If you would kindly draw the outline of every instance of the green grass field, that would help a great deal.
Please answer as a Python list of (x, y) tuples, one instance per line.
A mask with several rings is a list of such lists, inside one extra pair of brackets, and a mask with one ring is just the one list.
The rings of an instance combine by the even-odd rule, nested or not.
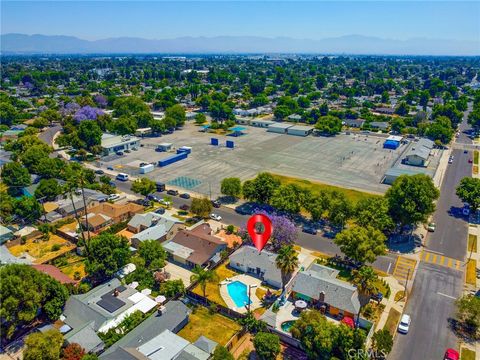
[(359, 201), (366, 198), (377, 197), (381, 197), (378, 195), (366, 192), (334, 186), (302, 179), (280, 175), (272, 174), (276, 178), (280, 180), (282, 184), (295, 184), (301, 187), (309, 189), (313, 193), (317, 193), (321, 191), (336, 191), (345, 194), (345, 196), (355, 204)]

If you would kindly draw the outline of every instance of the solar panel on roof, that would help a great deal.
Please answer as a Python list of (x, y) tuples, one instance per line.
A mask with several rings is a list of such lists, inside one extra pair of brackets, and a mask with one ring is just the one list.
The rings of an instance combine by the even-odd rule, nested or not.
[(101, 297), (101, 300), (97, 302), (97, 305), (109, 312), (112, 313), (119, 309), (124, 305), (125, 305), (125, 302), (119, 299), (111, 294), (106, 294)]

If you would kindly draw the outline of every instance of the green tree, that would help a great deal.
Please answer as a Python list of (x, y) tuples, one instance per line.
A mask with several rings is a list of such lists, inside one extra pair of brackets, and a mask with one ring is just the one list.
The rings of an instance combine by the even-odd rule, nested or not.
[(283, 120), (293, 113), (292, 112), (287, 106), (283, 105), (277, 105), (274, 111), (274, 115), (277, 120)]
[(240, 197), (242, 189), (241, 181), (240, 179), (235, 177), (230, 177), (232, 178), (224, 178), (221, 182), (221, 193), (225, 195), (234, 198), (236, 198)]
[(186, 114), (185, 109), (182, 105), (178, 104), (176, 104), (166, 109), (165, 116), (166, 118), (170, 118), (174, 120), (175, 122), (175, 127), (178, 126), (183, 126), (185, 122), (186, 118)]
[(138, 127), (138, 125), (134, 117), (130, 115), (123, 115), (117, 119), (112, 121), (109, 126), (109, 130), (119, 135), (127, 135), (135, 133)]
[(208, 217), (213, 207), (211, 201), (207, 198), (193, 198), (191, 203), (191, 207), (190, 209), (192, 213), (196, 215), (204, 218)]
[(63, 306), (68, 298), (69, 294), (66, 288), (53, 278), (26, 265), (12, 264), (8, 264), (0, 267), (0, 299), (1, 335), (3, 339), (7, 339), (11, 338), (15, 331), (23, 326), (27, 326), (39, 316), (45, 316), (48, 320), (53, 321), (57, 320), (61, 315)]
[(196, 265), (192, 270), (193, 275), (192, 273), (191, 278), (190, 277), (191, 282), (197, 282), (200, 286), (202, 290), (203, 294), (203, 297), (206, 298), (207, 296), (206, 291), (206, 287), (208, 283), (212, 283), (216, 281), (218, 281), (218, 276), (214, 270), (208, 270)]
[(143, 102), (143, 100), (135, 96), (128, 96), (122, 97), (116, 99), (113, 106), (114, 109), (113, 116), (118, 118), (124, 115), (133, 115), (144, 112), (149, 112), (150, 110), (148, 106)]
[(319, 76), (318, 74), (315, 80), (316, 82), (316, 88), (320, 90), (327, 86), (328, 82), (325, 76), (326, 75), (320, 74)]
[(13, 203), (14, 213), (28, 223), (32, 223), (39, 219), (42, 215), (43, 211), (41, 204), (34, 197), (22, 196), (22, 197), (14, 199)]
[(478, 338), (480, 326), (480, 298), (476, 296), (472, 295), (465, 295), (455, 302), (457, 309), (457, 317), (459, 321), (463, 324), (467, 332), (474, 338)]
[(285, 211), (294, 214), (300, 212), (303, 201), (304, 194), (303, 190), (298, 185), (294, 184), (281, 185), (281, 186), (274, 190), (270, 203), (273, 206), (277, 209), (281, 211)]
[(63, 335), (56, 329), (52, 329), (44, 332), (34, 332), (27, 336), (25, 340), (25, 349), (23, 353), (23, 359), (28, 360), (56, 360), (60, 359), (60, 353), (63, 342)]
[(315, 126), (316, 130), (321, 134), (329, 136), (337, 134), (341, 131), (342, 127), (342, 122), (338, 117), (331, 115), (327, 115), (319, 118)]
[(435, 119), (435, 121), (428, 126), (425, 132), (425, 136), (429, 138), (434, 141), (438, 140), (443, 144), (448, 144), (452, 140), (454, 132), (453, 128), (452, 128), (450, 119), (445, 116), (440, 116)]
[(205, 114), (201, 113), (197, 113), (199, 114), (196, 114), (195, 119), (195, 123), (200, 125), (205, 123), (207, 119), (206, 118)]
[(345, 255), (353, 259), (362, 263), (368, 262), (373, 263), (377, 256), (385, 254), (386, 250), (385, 242), (386, 238), (384, 234), (381, 231), (377, 230), (371, 226), (364, 227), (358, 226), (353, 226), (337, 234), (334, 241)]
[(392, 186), (387, 191), (385, 197), (389, 205), (389, 211), (392, 218), (399, 225), (401, 229), (406, 225), (427, 221), (429, 215), (435, 211), (435, 205), (434, 201), (439, 198), (439, 190), (435, 187), (431, 178), (427, 175), (421, 174), (411, 176), (407, 175), (403, 175), (396, 179)]
[(276, 263), (276, 267), (281, 271), (282, 283), (282, 288), (284, 289), (286, 284), (287, 284), (296, 268), (298, 267), (298, 252), (294, 249), (293, 245), (283, 245), (279, 250), (275, 261)]
[(140, 194), (146, 197), (147, 196), (152, 193), (156, 191), (156, 183), (148, 178), (142, 177), (144, 178), (137, 179), (133, 182), (131, 186), (131, 190), (136, 193)]
[(12, 124), (17, 117), (18, 113), (15, 107), (11, 104), (7, 102), (2, 101), (1, 103), (0, 101), (0, 123), (8, 126), (12, 125)]
[(309, 197), (305, 199), (305, 208), (310, 214), (313, 221), (319, 221), (324, 213), (329, 207), (330, 201), (329, 197), (327, 193), (322, 191), (317, 194), (314, 194)]
[(356, 224), (363, 227), (367, 227), (369, 225), (378, 230), (384, 231), (391, 230), (394, 225), (392, 220), (389, 214), (389, 210), (388, 203), (385, 198), (381, 197), (369, 197), (360, 200), (357, 204), (355, 210), (355, 220)]
[(102, 281), (110, 278), (119, 270), (127, 264), (130, 258), (130, 252), (128, 242), (125, 238), (109, 233), (102, 233), (90, 239), (88, 243), (88, 251), (86, 263), (86, 271), (93, 280), (98, 281)]
[(141, 242), (138, 251), (139, 256), (143, 258), (145, 262), (145, 266), (150, 269), (159, 269), (165, 267), (165, 261), (167, 257), (167, 254), (158, 240), (147, 240)]
[(372, 347), (377, 353), (377, 359), (386, 359), (386, 357), (391, 351), (393, 347), (393, 337), (387, 329), (381, 329), (374, 333), (372, 337)]
[(353, 210), (351, 202), (348, 200), (344, 194), (336, 192), (332, 192), (330, 195), (329, 205), (328, 212), (328, 218), (331, 224), (337, 227), (343, 228), (349, 218), (352, 216)]
[(359, 292), (360, 296), (364, 298), (363, 303), (368, 303), (371, 296), (378, 293), (378, 277), (373, 268), (369, 266), (364, 265), (358, 269), (353, 271), (352, 275), (353, 275), (352, 283), (356, 286)]
[(9, 187), (9, 193), (15, 196), (22, 192), (22, 188), (31, 185), (31, 180), (30, 175), (27, 169), (17, 162), (11, 162), (7, 163), (2, 167), (1, 174), (2, 181)]
[(395, 110), (395, 114), (402, 116), (404, 116), (408, 115), (409, 109), (408, 105), (403, 101), (401, 101), (398, 105)]
[(78, 127), (78, 137), (85, 145), (87, 149), (92, 150), (93, 147), (101, 144), (102, 131), (100, 127), (95, 120), (83, 120)]
[(278, 335), (266, 332), (258, 332), (255, 336), (253, 341), (257, 357), (261, 360), (274, 360), (280, 352), (281, 348), (280, 347), (280, 341)]
[(223, 346), (219, 345), (217, 345), (214, 352), (213, 351), (212, 360), (234, 360), (234, 358), (232, 354)]
[(35, 190), (35, 197), (38, 199), (45, 198), (46, 201), (53, 201), (58, 195), (62, 193), (62, 189), (57, 180), (52, 178), (50, 179), (43, 179), (39, 182), (38, 186)]
[(185, 287), (183, 281), (180, 279), (176, 280), (168, 280), (161, 284), (160, 287), (160, 292), (168, 298), (173, 297), (180, 294), (181, 295), (185, 293)]
[(260, 174), (253, 180), (249, 180), (244, 183), (243, 190), (243, 194), (246, 199), (260, 203), (264, 204), (268, 204), (272, 197), (274, 192), (280, 185), (280, 181), (272, 176), (271, 174), (265, 172)]
[(480, 206), (480, 178), (464, 177), (460, 182), (456, 190), (457, 195), (463, 202), (468, 203), (474, 213)]
[(35, 145), (27, 149), (18, 156), (20, 160), (29, 171), (33, 173), (37, 173), (37, 169), (42, 160), (48, 157), (51, 152), (51, 148), (45, 144), (41, 144), (39, 145)]

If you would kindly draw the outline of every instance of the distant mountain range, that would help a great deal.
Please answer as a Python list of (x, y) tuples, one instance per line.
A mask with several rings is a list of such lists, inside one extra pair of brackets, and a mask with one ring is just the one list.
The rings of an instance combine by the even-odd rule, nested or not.
[(317, 40), (282, 37), (271, 38), (247, 36), (189, 37), (181, 37), (173, 39), (151, 39), (124, 37), (112, 38), (90, 41), (71, 36), (26, 35), (10, 33), (1, 35), (0, 42), (1, 54), (88, 54), (127, 53), (207, 54), (216, 53), (309, 53), (332, 54), (368, 54), (391, 55), (480, 55), (480, 42), (419, 38), (404, 40), (385, 39), (358, 35), (351, 35)]

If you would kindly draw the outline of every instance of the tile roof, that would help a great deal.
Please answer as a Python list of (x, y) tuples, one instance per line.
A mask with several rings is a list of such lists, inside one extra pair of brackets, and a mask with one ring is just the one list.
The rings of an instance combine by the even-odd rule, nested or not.
[(32, 267), (41, 272), (50, 276), (58, 281), (63, 284), (76, 284), (77, 282), (69, 277), (65, 274), (60, 271), (60, 269), (52, 265), (44, 264), (40, 264), (42, 265), (32, 265)]

